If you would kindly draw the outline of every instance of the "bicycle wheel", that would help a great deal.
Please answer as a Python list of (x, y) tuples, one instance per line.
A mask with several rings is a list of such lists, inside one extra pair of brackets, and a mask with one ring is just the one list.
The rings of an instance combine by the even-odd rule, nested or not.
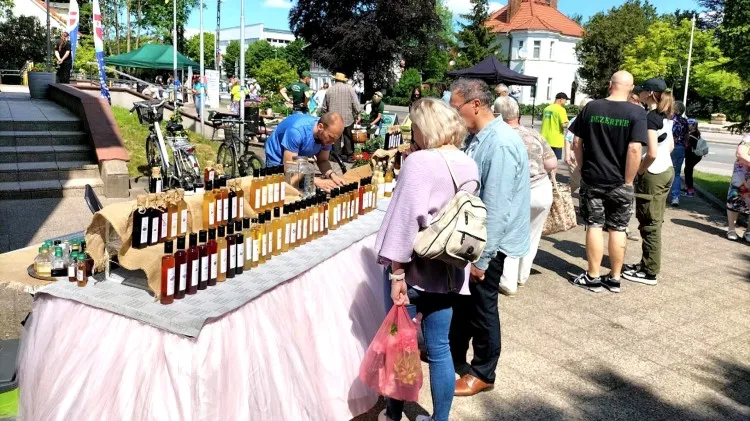
[(231, 147), (225, 143), (222, 143), (219, 148), (217, 153), (216, 164), (223, 164), (224, 172), (228, 177), (233, 178), (237, 176), (238, 170), (236, 164), (237, 161), (235, 149)]
[(258, 155), (251, 151), (247, 151), (245, 155), (248, 165), (249, 169), (259, 169), (265, 167), (265, 161)]
[(164, 165), (162, 161), (157, 142), (156, 138), (153, 136), (149, 136), (146, 140), (146, 158), (150, 176), (150, 169), (156, 167), (161, 168), (163, 178), (168, 176), (167, 170)]

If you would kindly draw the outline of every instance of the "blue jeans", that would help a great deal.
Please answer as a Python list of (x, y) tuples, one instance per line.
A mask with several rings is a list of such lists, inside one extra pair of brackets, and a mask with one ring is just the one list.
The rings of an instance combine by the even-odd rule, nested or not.
[(670, 201), (677, 199), (679, 199), (681, 191), (681, 179), (680, 175), (682, 171), (682, 166), (684, 162), (685, 158), (685, 147), (682, 145), (675, 145), (675, 146), (671, 154), (671, 158), (673, 163), (675, 177), (671, 188)]
[[(454, 368), (449, 345), (449, 331), (453, 312), (452, 307), (452, 296), (448, 294), (424, 292), (408, 287), (408, 296), (411, 304), (409, 310), (410, 315), (414, 312), (421, 312), (423, 316), (422, 323), (422, 328), (428, 353), (430, 381), (434, 412), (432, 417), (433, 421), (448, 421), (455, 388)], [(403, 412), (404, 402), (386, 397), (386, 412), (389, 418), (400, 421)], [(390, 298), (390, 280), (386, 283), (388, 290), (386, 297), (386, 310), (390, 311), (393, 304)]]
[(196, 113), (200, 119), (200, 113), (203, 100), (203, 99), (201, 95), (196, 95), (195, 98)]

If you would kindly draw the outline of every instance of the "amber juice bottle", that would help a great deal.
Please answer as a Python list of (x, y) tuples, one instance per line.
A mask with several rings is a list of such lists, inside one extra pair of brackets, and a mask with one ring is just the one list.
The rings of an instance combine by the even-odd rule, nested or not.
[(166, 200), (166, 193), (161, 193), (157, 195), (157, 206), (161, 213), (159, 231), (159, 242), (161, 243), (165, 242), (168, 236), (169, 232), (169, 223), (168, 219), (169, 215)]
[(367, 205), (367, 197), (366, 190), (367, 192), (366, 182), (366, 178), (360, 181), (360, 183), (357, 194), (358, 194), (358, 207), (357, 211), (358, 215), (364, 215), (366, 211)]
[(222, 201), (222, 219), (221, 224), (225, 224), (230, 221), (230, 208), (229, 191), (226, 184), (227, 182), (226, 178), (223, 177), (218, 180), (220, 184), (220, 193)]
[(266, 210), (271, 210), (274, 206), (274, 191), (276, 190), (277, 182), (275, 171), (275, 167), (268, 167), (267, 170), (267, 177), (268, 181), (267, 194), (268, 195), (267, 200), (267, 205)]
[(213, 181), (210, 180), (206, 182), (204, 195), (203, 196), (203, 206), (202, 210), (203, 224), (204, 230), (211, 228), (216, 226), (216, 200), (214, 195), (212, 191), (213, 189)]
[(198, 247), (200, 262), (200, 275), (198, 287), (198, 290), (203, 290), (207, 289), (210, 271), (209, 268), (209, 252), (207, 243), (207, 231), (202, 229), (199, 233), (199, 243)]
[(287, 221), (287, 228), (289, 232), (289, 239), (287, 243), (288, 250), (294, 249), (296, 247), (297, 239), (297, 202), (288, 205), (289, 209), (286, 213), (288, 218)]
[(177, 239), (177, 250), (174, 255), (175, 263), (175, 299), (181, 299), (185, 297), (187, 285), (187, 254), (185, 251), (185, 237), (179, 236)]
[(189, 236), (189, 247), (187, 251), (187, 260), (188, 264), (187, 271), (187, 294), (192, 295), (197, 293), (198, 287), (200, 280), (200, 253), (198, 247), (198, 233), (191, 233)]
[(214, 194), (215, 202), (215, 211), (216, 215), (215, 222), (215, 226), (218, 228), (222, 223), (224, 219), (223, 210), (223, 203), (221, 191), (221, 183), (219, 178), (215, 178), (213, 185), (213, 189), (212, 193)]
[(226, 235), (225, 239), (227, 244), (227, 251), (226, 278), (230, 279), (234, 278), (236, 267), (237, 259), (236, 238), (234, 230), (234, 223), (230, 221), (226, 228)]
[(270, 210), (265, 211), (265, 228), (267, 240), (266, 241), (267, 246), (266, 255), (266, 261), (271, 259), (273, 255), (274, 245), (274, 237), (275, 233), (273, 229), (272, 222), (272, 215)]
[(257, 239), (259, 248), (258, 253), (258, 265), (265, 263), (267, 259), (266, 257), (268, 245), (267, 244), (267, 240), (265, 218), (265, 213), (261, 213), (258, 218), (257, 229), (255, 234), (254, 241)]
[(238, 207), (236, 190), (235, 192), (234, 187), (234, 180), (228, 180), (226, 188), (228, 192), (228, 208), (229, 216), (226, 221), (231, 224), (232, 224), (237, 217)]
[(188, 232), (189, 225), (188, 218), (188, 210), (187, 205), (184, 199), (184, 189), (177, 189), (177, 203), (179, 215), (179, 229), (178, 231), (180, 236), (185, 236)]
[[(214, 181), (215, 177), (214, 162), (209, 160), (208, 162), (207, 160), (206, 166), (204, 172), (204, 185), (208, 185), (209, 181), (212, 182)], [(206, 188), (206, 190), (211, 190), (207, 188)]]
[(263, 212), (267, 209), (268, 189), (268, 180), (266, 176), (267, 168), (260, 168), (260, 179), (259, 183), (260, 187), (259, 186), (260, 194), (260, 202), (259, 211)]
[(307, 238), (307, 228), (308, 224), (307, 209), (307, 205), (306, 200), (299, 201), (297, 224), (297, 246), (301, 245), (305, 243)]
[(328, 204), (325, 193), (321, 193), (319, 196), (319, 225), (320, 229), (319, 233), (319, 237), (326, 235), (328, 231)]
[(284, 215), (281, 219), (281, 223), (283, 228), (283, 240), (281, 250), (282, 253), (288, 251), (290, 247), (291, 235), (291, 229), (290, 222), (291, 218), (290, 211), (290, 205), (284, 205), (282, 207)]
[(252, 235), (250, 225), (251, 221), (249, 217), (245, 217), (242, 221), (243, 246), (244, 250), (243, 271), (249, 270), (252, 266)]
[(279, 206), (274, 209), (274, 219), (272, 223), (274, 241), (274, 245), (272, 253), (275, 257), (276, 256), (280, 255), (282, 251), (284, 243), (284, 233), (285, 229), (282, 217), (281, 216), (281, 210)]
[(218, 266), (217, 282), (223, 282), (226, 280), (228, 257), (227, 242), (225, 238), (225, 228), (223, 225), (218, 227), (217, 246), (218, 262)]
[(173, 241), (166, 241), (164, 244), (164, 256), (162, 257), (161, 274), (160, 303), (165, 305), (173, 303), (175, 290), (175, 260), (173, 256)]
[(209, 275), (207, 285), (212, 286), (216, 285), (217, 280), (218, 276), (218, 244), (216, 240), (216, 228), (210, 228), (208, 231), (209, 241), (208, 239), (207, 245), (209, 257)]
[(237, 200), (237, 211), (236, 220), (241, 222), (244, 217), (244, 191), (242, 187), (242, 183), (241, 179), (235, 179), (235, 190), (237, 197), (236, 202)]
[(252, 209), (257, 213), (259, 209), (261, 201), (260, 196), (261, 192), (260, 187), (260, 169), (253, 169), (253, 177), (251, 182), (249, 194), (249, 202)]
[(283, 205), (283, 200), (281, 196), (281, 191), (284, 187), (284, 176), (283, 165), (275, 166), (275, 172), (274, 195), (274, 202), (277, 207)]
[(259, 223), (259, 218), (253, 218), (251, 221), (251, 230), (252, 252), (252, 257), (251, 268), (257, 267), (260, 263), (260, 257), (261, 239), (262, 235), (260, 231), (262, 226)]

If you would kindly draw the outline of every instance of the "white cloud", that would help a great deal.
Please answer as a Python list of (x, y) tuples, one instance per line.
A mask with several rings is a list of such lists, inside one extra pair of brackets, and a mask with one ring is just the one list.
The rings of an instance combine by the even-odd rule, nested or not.
[[(468, 0), (446, 0), (445, 3), (446, 7), (453, 12), (456, 18), (458, 18), (458, 15), (468, 13), (471, 9), (471, 2)], [(499, 9), (505, 5), (497, 2), (489, 2), (489, 12), (491, 13)]]
[(291, 1), (281, 0), (264, 0), (263, 7), (272, 8), (281, 8), (288, 9), (292, 7), (292, 3)]

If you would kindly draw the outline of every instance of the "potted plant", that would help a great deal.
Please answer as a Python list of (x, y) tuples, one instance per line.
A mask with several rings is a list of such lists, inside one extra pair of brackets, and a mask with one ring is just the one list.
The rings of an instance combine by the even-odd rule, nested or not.
[[(56, 83), (56, 73), (46, 71), (47, 67), (45, 63), (35, 63), (28, 73), (28, 84), (30, 96), (33, 99), (42, 99), (46, 98), (47, 91), (50, 84)], [(49, 68), (55, 68), (51, 64)]]
[(722, 113), (713, 113), (715, 114), (711, 114), (711, 119), (710, 123), (713, 124), (722, 124), (722, 125), (726, 123), (726, 115)]

